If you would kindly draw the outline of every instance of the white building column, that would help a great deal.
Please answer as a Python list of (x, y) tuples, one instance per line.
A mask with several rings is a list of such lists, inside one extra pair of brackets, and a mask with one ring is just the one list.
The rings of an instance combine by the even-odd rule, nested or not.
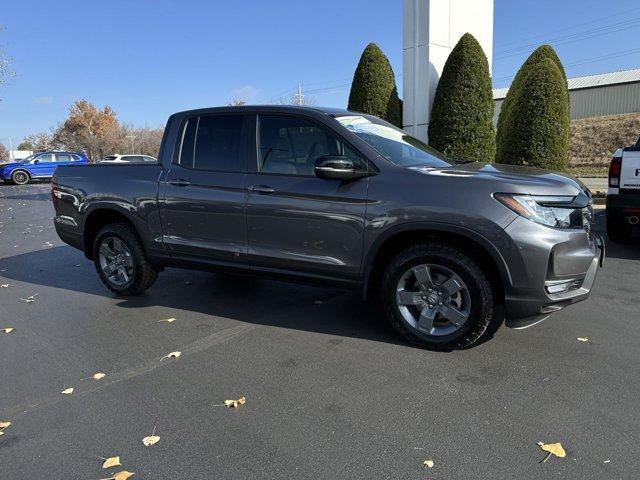
[(464, 33), (471, 33), (479, 42), (488, 58), (490, 71), (492, 64), (493, 32), (493, 0), (404, 0), (403, 69), (403, 125), (406, 132), (426, 142), (431, 107), (437, 84), (448, 56)]

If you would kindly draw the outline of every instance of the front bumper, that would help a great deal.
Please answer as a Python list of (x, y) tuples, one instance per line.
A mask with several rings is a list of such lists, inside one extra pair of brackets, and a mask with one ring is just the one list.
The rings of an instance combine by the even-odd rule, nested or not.
[(554, 229), (543, 226), (519, 217), (505, 229), (505, 238), (502, 240), (510, 246), (505, 249), (505, 258), (510, 268), (512, 283), (505, 290), (505, 325), (514, 328), (525, 328), (546, 319), (549, 315), (570, 305), (589, 298), (597, 273), (605, 258), (605, 248), (603, 239), (595, 233), (577, 229)]

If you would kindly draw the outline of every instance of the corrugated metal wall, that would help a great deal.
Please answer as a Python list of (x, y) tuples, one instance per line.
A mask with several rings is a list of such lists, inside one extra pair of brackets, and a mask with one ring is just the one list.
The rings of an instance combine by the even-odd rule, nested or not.
[[(595, 117), (628, 113), (640, 112), (640, 82), (621, 84), (575, 90), (569, 90), (571, 101), (571, 110), (570, 117), (574, 119)], [(496, 125), (503, 99), (497, 99), (493, 101), (495, 106), (494, 117), (494, 123)]]

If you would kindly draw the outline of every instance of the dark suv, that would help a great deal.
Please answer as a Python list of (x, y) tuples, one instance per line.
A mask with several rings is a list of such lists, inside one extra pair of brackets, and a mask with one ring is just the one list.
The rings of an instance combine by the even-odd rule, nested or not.
[(139, 293), (151, 286), (163, 267), (221, 269), (322, 282), (360, 290), (364, 297), (379, 301), (393, 326), (409, 341), (436, 348), (467, 347), (495, 330), (504, 317), (511, 327), (529, 326), (568, 305), (588, 298), (603, 252), (603, 243), (590, 230), (592, 212), (590, 192), (570, 176), (533, 169), (452, 161), (401, 130), (373, 116), (342, 110), (280, 106), (212, 108), (178, 113), (169, 117), (157, 164), (107, 164), (58, 168), (52, 183), (57, 233), (64, 241), (84, 251), (109, 289), (123, 295)]

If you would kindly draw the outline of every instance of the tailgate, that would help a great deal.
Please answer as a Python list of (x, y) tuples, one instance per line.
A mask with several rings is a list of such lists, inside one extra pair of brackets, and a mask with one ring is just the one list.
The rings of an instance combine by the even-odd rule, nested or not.
[(640, 190), (640, 150), (635, 151), (633, 150), (624, 150), (622, 160), (620, 178), (620, 189), (635, 189)]

